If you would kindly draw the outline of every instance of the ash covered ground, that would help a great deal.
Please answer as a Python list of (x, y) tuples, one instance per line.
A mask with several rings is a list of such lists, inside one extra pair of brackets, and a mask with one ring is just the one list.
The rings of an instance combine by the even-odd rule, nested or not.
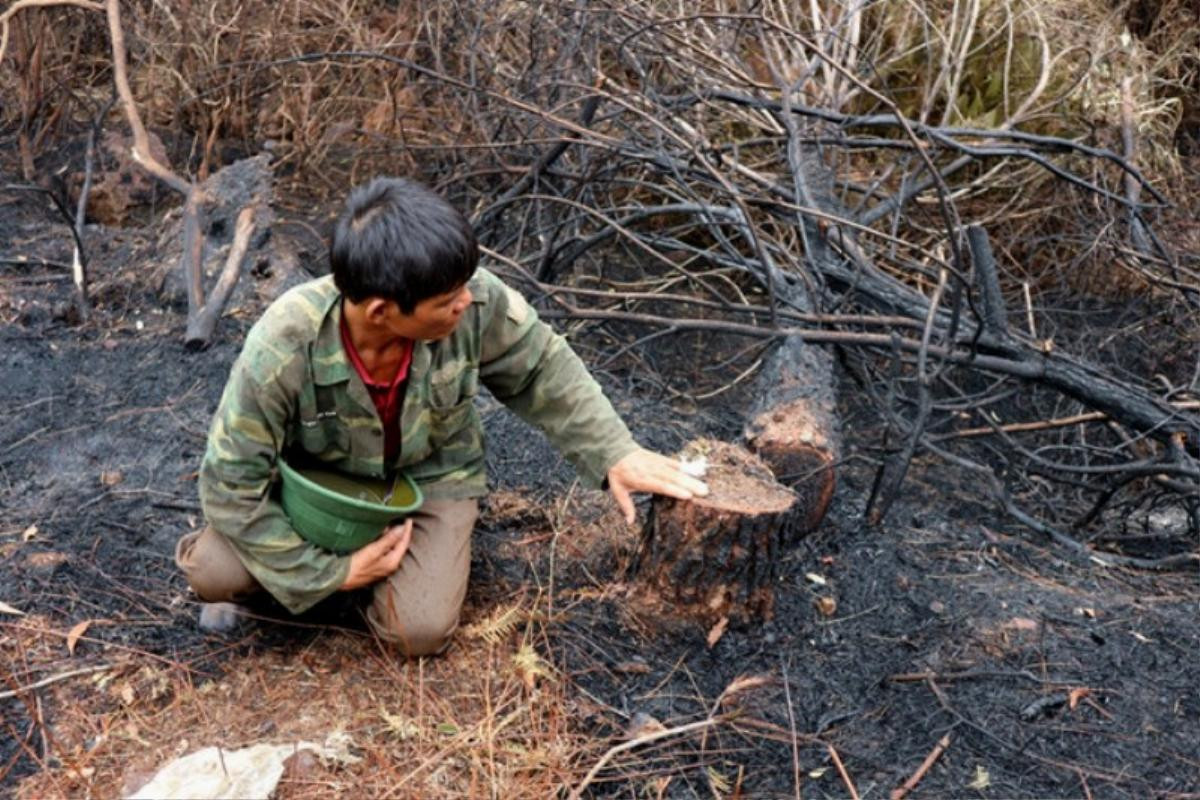
[[(551, 655), (589, 711), (575, 721), (583, 733), (616, 741), (632, 722), (651, 718), (668, 727), (736, 710), (736, 718), (703, 736), (664, 740), (630, 762), (615, 758), (589, 790), (597, 796), (627, 796), (650, 775), (672, 778), (661, 784), (665, 797), (729, 796), (792, 797), (843, 797), (849, 794), (838, 761), (862, 797), (881, 797), (904, 782), (945, 735), (950, 743), (911, 797), (1200, 797), (1200, 591), (1193, 573), (1147, 573), (1079, 565), (982, 504), (961, 474), (933, 463), (919, 463), (885, 525), (870, 529), (861, 519), (872, 472), (852, 457), (840, 468), (838, 493), (825, 523), (784, 557), (773, 620), (730, 628), (710, 647), (703, 629), (657, 626), (614, 593), (633, 542), (602, 497), (577, 491), (569, 468), (542, 439), (496, 403), (484, 400), (493, 495), (477, 535), (467, 621), (496, 598), (552, 583), (562, 601), (546, 628)], [(140, 260), (154, 238), (147, 230), (95, 231), (96, 317), (79, 326), (67, 314), (70, 285), (59, 268), (4, 264), (0, 279), (0, 601), (68, 628), (79, 619), (97, 620), (86, 634), (110, 650), (184, 662), (198, 675), (219, 676), (231, 651), (291, 650), (323, 633), (264, 625), (233, 645), (203, 635), (195, 626), (195, 606), (172, 562), (174, 541), (201, 522), (194, 481), (209, 421), (240, 340), (262, 306), (249, 275), (212, 348), (198, 353), (184, 349), (182, 310), (161, 301)], [(737, 438), (745, 396), (733, 391), (696, 407), (626, 359), (597, 370), (611, 397), (643, 443), (670, 452), (698, 435)], [(50, 695), (33, 711), (28, 693), (0, 700), (0, 763), (8, 793), (50, 767), (30, 716), (40, 714), (51, 724), (69, 712)], [(39, 201), (9, 196), (0, 232), (7, 259), (18, 255), (70, 261), (67, 233)], [(26, 686), (49, 672), (34, 654), (7, 647), (1, 668), (8, 690)], [(847, 386), (841, 403), (849, 454), (871, 435), (873, 425)], [(320, 608), (305, 620), (362, 629), (352, 603)], [(595, 336), (576, 342), (588, 363), (603, 365), (613, 341)], [(5, 637), (20, 639), (24, 617), (0, 615)], [(817, 609), (821, 597), (835, 601), (832, 615)]]

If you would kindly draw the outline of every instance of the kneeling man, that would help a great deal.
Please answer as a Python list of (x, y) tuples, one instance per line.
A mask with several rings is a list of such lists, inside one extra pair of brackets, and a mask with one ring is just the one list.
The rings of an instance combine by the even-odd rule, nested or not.
[[(481, 422), (473, 401), (481, 384), (524, 419), (541, 429), (592, 487), (607, 485), (630, 524), (635, 520), (631, 492), (654, 492), (685, 499), (708, 491), (703, 483), (684, 473), (677, 461), (640, 448), (566, 340), (544, 324), (520, 294), (478, 265), (478, 247), (467, 220), (437, 194), (409, 180), (381, 178), (353, 191), (333, 233), (330, 249), (331, 275), (299, 286), (276, 300), (251, 329), (231, 373), (210, 431), (198, 482), (207, 528), (180, 539), (175, 558), (195, 593), (208, 605), (201, 610), (201, 625), (216, 630), (230, 623), (229, 606), (265, 589), (292, 613), (300, 613), (335, 592), (374, 587), (366, 618), (374, 632), (412, 656), (441, 652), (456, 627), (467, 584), (471, 535), (486, 482)], [(427, 498), (418, 511), (354, 553), (339, 556), (297, 535), (278, 500), (278, 459), (306, 458), (349, 476), (386, 480), (401, 470), (416, 481)]]

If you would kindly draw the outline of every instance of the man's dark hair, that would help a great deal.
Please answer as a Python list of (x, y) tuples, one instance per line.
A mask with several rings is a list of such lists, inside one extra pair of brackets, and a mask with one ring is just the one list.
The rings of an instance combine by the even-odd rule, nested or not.
[(465, 217), (440, 196), (420, 183), (405, 179), (380, 177), (353, 190), (337, 223), (330, 243), (330, 263), (336, 287), (353, 303), (372, 297), (381, 297), (396, 302), (403, 313), (410, 314), (421, 301), (453, 291), (466, 283), (474, 274), (478, 261), (478, 247), (472, 230)]

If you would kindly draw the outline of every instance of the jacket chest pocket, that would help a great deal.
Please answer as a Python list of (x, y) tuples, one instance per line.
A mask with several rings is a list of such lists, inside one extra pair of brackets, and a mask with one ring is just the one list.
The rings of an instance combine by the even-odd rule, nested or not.
[(464, 402), (470, 402), (478, 392), (479, 381), (477, 368), (466, 368), (461, 372), (448, 378), (431, 380), (429, 386), (429, 404), (432, 410), (443, 410), (457, 407)]
[(329, 461), (344, 458), (349, 455), (350, 443), (349, 431), (344, 423), (337, 417), (336, 412), (331, 412), (329, 417), (318, 416), (311, 419), (300, 418), (297, 440), (302, 449), (323, 461)]
[(296, 442), (304, 451), (322, 461), (332, 461), (347, 457), (350, 450), (350, 434), (348, 426), (338, 412), (335, 400), (324, 391), (325, 387), (317, 387), (311, 402), (304, 402), (307, 398), (302, 398), (296, 428)]
[(460, 432), (471, 427), (475, 417), (473, 402), (478, 390), (478, 372), (470, 369), (445, 382), (431, 382), (429, 398), (430, 424), (429, 437), (431, 446), (436, 449), (444, 446)]

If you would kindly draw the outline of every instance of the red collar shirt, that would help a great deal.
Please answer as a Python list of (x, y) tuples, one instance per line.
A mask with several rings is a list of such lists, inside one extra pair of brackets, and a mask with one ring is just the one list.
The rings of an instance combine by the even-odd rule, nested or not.
[(384, 433), (384, 463), (392, 463), (399, 452), (401, 440), (400, 415), (404, 397), (404, 389), (412, 359), (413, 345), (412, 340), (405, 340), (404, 350), (399, 367), (390, 382), (378, 382), (374, 380), (353, 344), (343, 315), (340, 326), (341, 340), (348, 359), (365, 386), (381, 421)]

